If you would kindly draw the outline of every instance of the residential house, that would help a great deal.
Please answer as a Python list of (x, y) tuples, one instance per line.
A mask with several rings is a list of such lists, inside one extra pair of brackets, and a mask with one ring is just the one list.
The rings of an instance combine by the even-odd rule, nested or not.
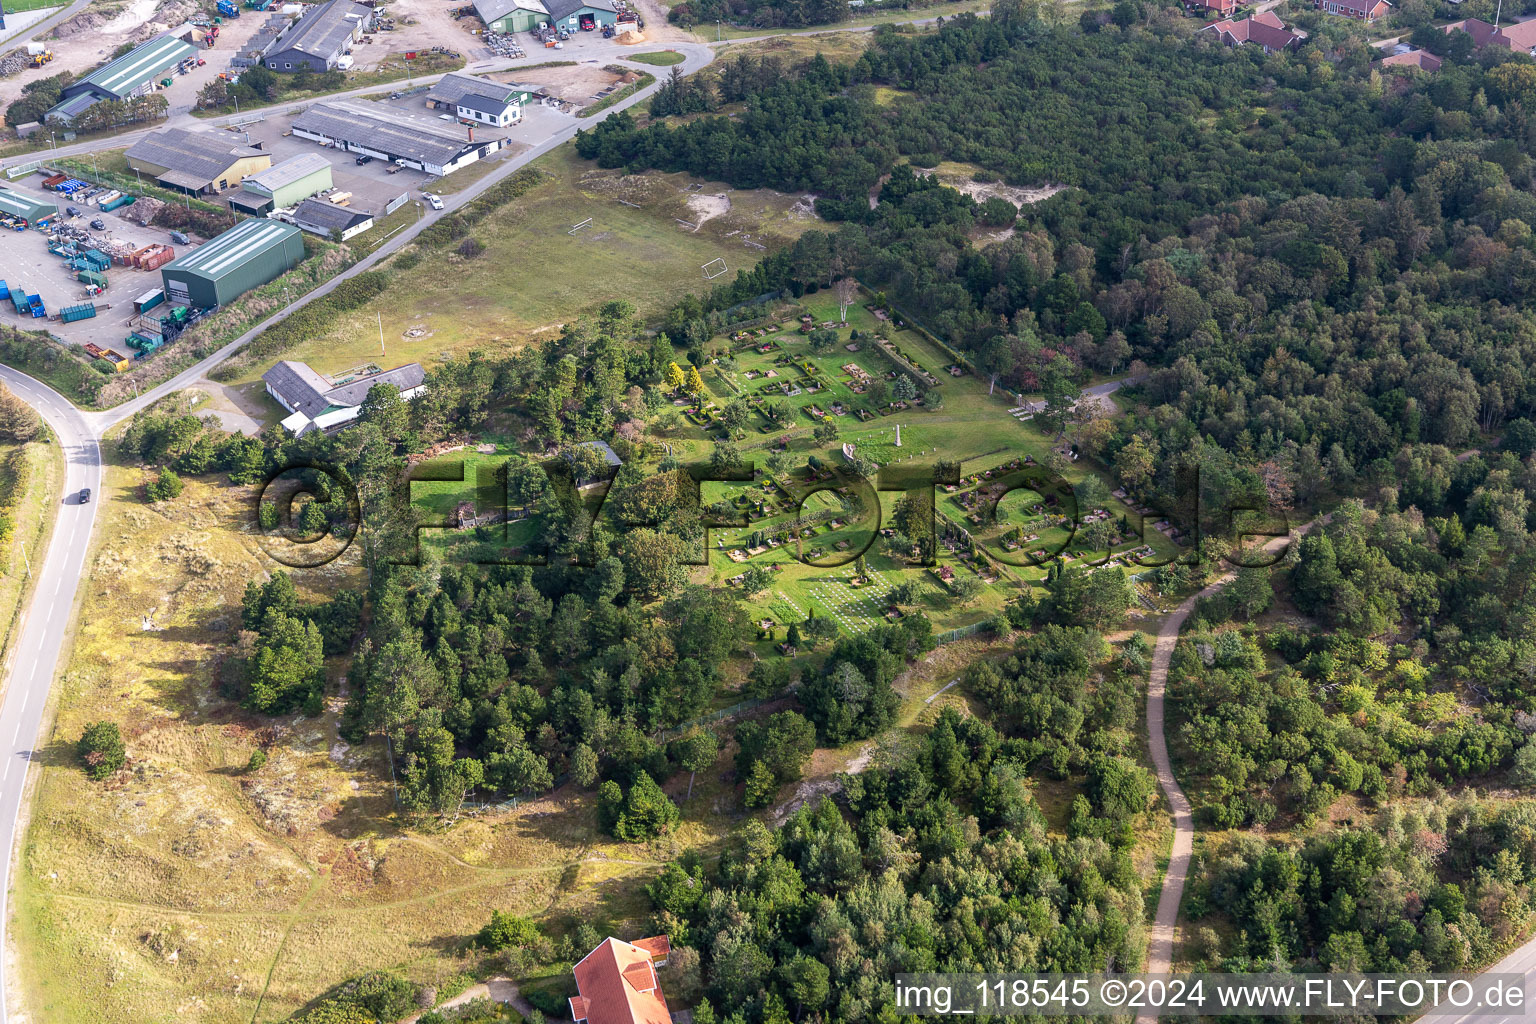
[(1445, 25), (1442, 30), (1447, 34), (1458, 30), (1466, 32), (1472, 39), (1474, 48), (1479, 49), (1489, 44), (1499, 32), (1498, 28), (1494, 25), (1479, 19), (1471, 18)]
[(1436, 71), (1443, 65), (1443, 59), (1425, 50), (1419, 49), (1391, 55), (1374, 62), (1379, 67), (1403, 67), (1432, 72)]
[(1467, 33), (1472, 39), (1474, 48), (1479, 49), (1491, 45), (1530, 55), (1536, 56), (1536, 19), (1499, 26), (1474, 18), (1470, 18), (1445, 25), (1442, 30), (1447, 33), (1459, 30)]
[(1227, 46), (1232, 47), (1248, 44), (1260, 46), (1266, 54), (1295, 49), (1303, 38), (1287, 29), (1280, 18), (1271, 11), (1261, 13), (1240, 21), (1223, 20), (1207, 26), (1199, 31), (1212, 33)]
[(1347, 17), (1370, 24), (1392, 13), (1393, 5), (1385, 0), (1314, 0), (1314, 7), (1328, 14)]
[(671, 1024), (671, 1018), (655, 968), (664, 965), (671, 950), (668, 936), (662, 935), (632, 943), (610, 937), (575, 965), (573, 970), (579, 994), (568, 999), (573, 1024)]
[(298, 204), (291, 216), (292, 223), (303, 230), (330, 240), (344, 241), (371, 228), (375, 221), (371, 214), (353, 209), (316, 198), (307, 198)]
[(506, 127), (521, 120), (521, 108), (517, 103), (482, 95), (470, 94), (461, 98), (456, 105), (456, 112), (459, 119), (475, 121), (496, 127)]
[(1238, 11), (1238, 0), (1185, 0), (1185, 9), (1192, 13), (1202, 13), (1222, 19), (1229, 18)]

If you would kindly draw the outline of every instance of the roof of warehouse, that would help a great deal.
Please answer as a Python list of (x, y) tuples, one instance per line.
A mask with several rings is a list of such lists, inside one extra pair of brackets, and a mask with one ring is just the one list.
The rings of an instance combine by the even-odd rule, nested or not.
[(477, 14), (488, 24), (504, 17), (515, 10), (525, 10), (537, 14), (549, 15), (549, 11), (541, 0), (476, 0), (475, 6)]
[(372, 16), (372, 10), (349, 0), (332, 0), (302, 17), (278, 43), (278, 51), (292, 50), (328, 59), (340, 53), (360, 24)]
[(243, 222), (167, 266), (165, 270), (182, 270), (217, 277), (239, 265), (248, 257), (266, 249), (288, 237), (300, 234), (298, 228), (272, 220), (252, 219)]
[(418, 117), (393, 108), (380, 109), (377, 104), (333, 101), (314, 105), (291, 123), (292, 130), (314, 132), (327, 137), (365, 146), (376, 151), (425, 163), (444, 165), (480, 143), (470, 143), (461, 129), (447, 127), (439, 119)]
[(420, 386), (425, 382), (425, 373), (420, 364), (412, 362), (384, 372), (356, 380), (329, 391), (325, 397), (335, 406), (360, 406), (368, 393), (376, 384), (391, 384), (404, 392)]
[(364, 221), (372, 220), (371, 215), (324, 201), (311, 198), (303, 201), (295, 208), (294, 219), (318, 228), (329, 230), (344, 230)]
[(45, 119), (50, 118), (61, 118), (65, 120), (69, 120), (98, 102), (98, 97), (88, 92), (82, 92), (59, 102), (44, 115)]
[(548, 7), (551, 17), (556, 21), (563, 20), (586, 8), (613, 13), (617, 13), (617, 9), (610, 0), (549, 0)]
[(489, 81), (471, 75), (456, 73), (450, 73), (443, 76), (427, 93), (428, 98), (438, 102), (451, 102), (456, 103), (466, 96), (474, 95), (496, 99), (505, 99), (517, 92), (524, 91), (513, 86)]
[(168, 168), (171, 173), (161, 176), (177, 184), (195, 187), (208, 183), (240, 159), (266, 156), (269, 160), (271, 155), (252, 147), (235, 143), (232, 136), (223, 131), (194, 131), (178, 128), (171, 128), (147, 136), (127, 149), (125, 156)]
[(147, 42), (81, 80), (96, 86), (102, 90), (120, 96), (125, 95), (154, 78), (158, 74), (188, 56), (194, 56), (197, 49), (173, 35), (163, 35)]
[(271, 192), (299, 181), (311, 174), (331, 168), (330, 160), (318, 153), (305, 153), (282, 161), (265, 170), (253, 175), (246, 176), (243, 181), (257, 185)]
[(53, 204), (44, 202), (23, 194), (6, 189), (0, 189), (0, 212), (6, 215), (30, 219), (34, 213), (43, 207), (50, 207), (56, 214), (58, 208)]

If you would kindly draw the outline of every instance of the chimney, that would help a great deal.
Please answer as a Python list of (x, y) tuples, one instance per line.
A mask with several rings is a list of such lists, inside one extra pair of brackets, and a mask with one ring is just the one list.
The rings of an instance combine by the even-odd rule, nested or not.
[(474, 142), (474, 124), (467, 124), (468, 134), (468, 143), (473, 144)]

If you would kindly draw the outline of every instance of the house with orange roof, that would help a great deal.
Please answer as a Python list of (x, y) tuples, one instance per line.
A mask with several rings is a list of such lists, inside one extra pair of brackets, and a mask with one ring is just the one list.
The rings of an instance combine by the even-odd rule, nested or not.
[(1300, 43), (1301, 37), (1287, 29), (1279, 17), (1271, 11), (1264, 12), (1242, 21), (1225, 20), (1212, 23), (1199, 31), (1213, 33), (1226, 46), (1232, 47), (1251, 43), (1262, 47), (1266, 54), (1293, 49)]
[(1523, 53), (1536, 55), (1536, 19), (1500, 26), (1496, 26), (1476, 18), (1470, 18), (1445, 25), (1442, 30), (1447, 33), (1458, 30), (1466, 32), (1472, 39), (1474, 47), (1478, 49), (1491, 45)]
[(1379, 67), (1403, 67), (1430, 72), (1437, 71), (1443, 64), (1443, 59), (1425, 50), (1420, 49), (1392, 55), (1381, 59), (1375, 62)]
[(1394, 6), (1386, 0), (1314, 0), (1314, 7), (1328, 14), (1346, 17), (1367, 23), (1372, 23), (1392, 12)]
[(670, 951), (669, 936), (662, 935), (631, 942), (609, 937), (575, 965), (573, 970), (579, 994), (568, 999), (573, 1024), (671, 1024), (671, 1017), (655, 969), (666, 964)]

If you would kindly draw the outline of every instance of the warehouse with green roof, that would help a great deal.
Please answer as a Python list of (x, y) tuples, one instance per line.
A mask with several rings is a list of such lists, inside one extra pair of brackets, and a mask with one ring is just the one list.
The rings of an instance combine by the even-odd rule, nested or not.
[(197, 49), (178, 35), (166, 34), (145, 42), (126, 54), (65, 87), (58, 103), (45, 114), (45, 119), (69, 120), (94, 103), (106, 100), (122, 100), (152, 92), (159, 81), (187, 58), (197, 56)]
[(292, 225), (265, 219), (250, 219), (223, 233), (207, 243), (162, 268), (162, 279), (167, 300), (172, 304), (203, 308), (226, 305), (246, 292), (276, 279), (303, 259), (305, 250), (301, 231)]
[(0, 188), (0, 217), (24, 222), (29, 226), (36, 226), (58, 216), (58, 207), (54, 204), (11, 189)]

